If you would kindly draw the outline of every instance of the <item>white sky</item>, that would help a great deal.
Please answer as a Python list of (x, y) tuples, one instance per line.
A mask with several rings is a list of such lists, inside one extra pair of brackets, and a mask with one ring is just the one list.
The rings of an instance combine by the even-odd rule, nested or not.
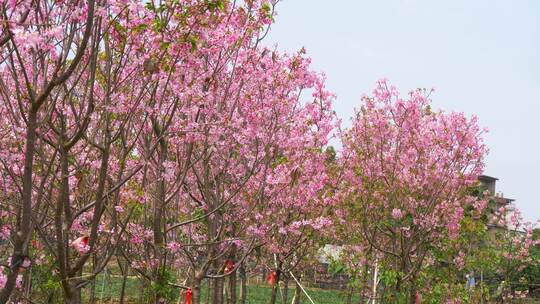
[(533, 221), (540, 220), (540, 196), (536, 191), (540, 189), (540, 137), (538, 125), (540, 118), (540, 0), (515, 0), (511, 1), (493, 0), (336, 0), (332, 1), (314, 0), (283, 0), (277, 7), (278, 15), (267, 39), (267, 44), (277, 43), (280, 50), (293, 52), (304, 46), (313, 60), (313, 67), (326, 73), (328, 78), (327, 85), (338, 97), (334, 107), (347, 127), (354, 108), (360, 106), (360, 95), (371, 92), (377, 79), (386, 77), (404, 93), (418, 87), (437, 88), (433, 97), (434, 107), (450, 111), (459, 111), (479, 116), (481, 125), (491, 130), (485, 137), (490, 150), (485, 174), (499, 178), (497, 189), (507, 197), (513, 198), (526, 219)]

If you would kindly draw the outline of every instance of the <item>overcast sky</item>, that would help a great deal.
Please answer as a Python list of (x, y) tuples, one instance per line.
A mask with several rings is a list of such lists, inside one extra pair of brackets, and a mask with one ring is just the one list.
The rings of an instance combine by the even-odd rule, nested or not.
[(283, 0), (277, 7), (278, 15), (267, 40), (269, 44), (277, 43), (280, 50), (293, 52), (304, 46), (312, 58), (314, 68), (325, 72), (328, 78), (327, 87), (337, 95), (336, 110), (347, 126), (355, 107), (360, 106), (360, 95), (371, 92), (377, 79), (386, 77), (404, 93), (413, 88), (424, 87), (436, 89), (433, 99), (434, 107), (450, 111), (459, 111), (479, 116), (481, 125), (491, 130), (485, 137), (490, 150), (485, 174), (499, 178), (497, 189), (507, 197), (513, 198), (527, 220), (536, 221), (540, 219), (540, 177), (540, 102), (540, 1), (536, 0), (473, 0), (438, 1), (434, 0)]

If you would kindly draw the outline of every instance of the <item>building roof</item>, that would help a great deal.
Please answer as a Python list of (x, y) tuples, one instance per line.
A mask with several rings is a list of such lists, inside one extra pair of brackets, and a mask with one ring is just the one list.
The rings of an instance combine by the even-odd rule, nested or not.
[(482, 180), (491, 181), (496, 181), (500, 179), (486, 175), (481, 175), (477, 177), (479, 178), (478, 179)]
[(500, 196), (495, 196), (494, 199), (499, 202), (508, 204), (515, 201), (515, 199), (508, 198)]

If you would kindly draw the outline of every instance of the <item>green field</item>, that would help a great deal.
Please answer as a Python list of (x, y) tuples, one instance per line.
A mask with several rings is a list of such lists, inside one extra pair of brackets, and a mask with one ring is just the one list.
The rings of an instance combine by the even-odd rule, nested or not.
[[(98, 302), (109, 303), (115, 303), (119, 298), (121, 287), (121, 278), (117, 277), (108, 277), (100, 276), (96, 282), (95, 295)], [(341, 291), (331, 290), (326, 290), (311, 288), (305, 288), (315, 303), (320, 304), (335, 304), (346, 303), (346, 293)], [(251, 304), (265, 304), (269, 302), (272, 289), (268, 286), (250, 284), (247, 288), (247, 302)], [(135, 278), (128, 278), (126, 286), (126, 291), (127, 303), (139, 303), (139, 300), (141, 288), (139, 280)], [(205, 284), (202, 289), (202, 302), (205, 303), (208, 293), (207, 285)], [(291, 302), (295, 292), (293, 288), (289, 288), (288, 296), (289, 302)], [(306, 296), (302, 294), (301, 303), (310, 303)], [(358, 303), (358, 296), (353, 297), (353, 303)], [(282, 295), (278, 294), (278, 300)]]
[[(98, 303), (118, 303), (121, 287), (121, 278), (117, 276), (111, 277), (100, 276), (96, 281), (95, 296)], [(306, 290), (316, 304), (345, 304), (347, 296), (345, 292), (336, 290), (326, 290), (314, 288), (306, 288)], [(266, 285), (259, 285), (251, 284), (246, 288), (248, 289), (247, 298), (247, 303), (252, 304), (268, 304), (271, 293), (271, 288)], [(126, 303), (132, 304), (137, 303), (146, 303), (143, 301), (139, 300), (141, 293), (140, 281), (136, 278), (128, 278), (126, 285)], [(540, 300), (527, 299), (523, 299), (512, 303), (540, 304)], [(208, 289), (206, 283), (202, 288), (202, 298), (201, 303), (205, 303), (208, 295)], [(294, 289), (289, 288), (288, 302), (291, 303), (294, 295)], [(306, 304), (312, 303), (302, 294), (301, 303)], [(352, 303), (359, 303), (358, 295), (354, 295), (352, 299)], [(280, 298), (282, 294), (278, 294), (278, 299), (277, 303), (281, 303)], [(173, 303), (177, 303), (177, 298)], [(208, 302), (211, 303), (211, 298)]]

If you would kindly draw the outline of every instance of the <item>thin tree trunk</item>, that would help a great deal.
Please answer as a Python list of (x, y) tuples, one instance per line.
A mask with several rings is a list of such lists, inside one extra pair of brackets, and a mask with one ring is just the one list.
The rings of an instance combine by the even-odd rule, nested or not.
[(214, 280), (214, 288), (213, 299), (212, 304), (223, 304), (223, 292), (224, 282), (223, 278), (217, 278), (215, 279)]
[[(95, 303), (95, 295), (96, 281), (94, 278), (90, 284), (90, 288), (89, 303)], [(95, 254), (93, 254), (92, 257), (92, 266), (94, 270), (97, 263)]]
[(275, 283), (272, 289), (270, 304), (275, 304), (276, 302), (277, 293), (279, 288), (279, 284), (281, 273), (279, 270), (276, 270), (276, 274)]
[(81, 291), (80, 289), (75, 287), (76, 286), (70, 286), (70, 291), (65, 296), (65, 303), (68, 304), (81, 304), (82, 302)]
[(237, 271), (235, 270), (234, 272), (230, 274), (229, 279), (229, 295), (228, 304), (236, 304), (237, 302), (237, 295), (236, 291), (237, 279)]
[[(164, 247), (164, 235), (162, 231), (162, 227), (163, 207), (165, 199), (165, 184), (163, 180), (157, 181), (154, 204), (153, 209), (154, 214), (153, 219), (153, 230), (155, 254), (155, 259), (159, 262), (158, 266), (153, 271), (153, 277), (154, 283), (158, 284), (158, 286), (165, 284), (163, 276), (164, 264), (163, 252), (162, 248)], [(155, 295), (154, 303), (159, 303), (165, 297), (162, 293), (158, 291)]]
[[(295, 291), (293, 304), (299, 304), (301, 303), (302, 291), (300, 285), (301, 284), (295, 283)], [(300, 276), (299, 276), (297, 278), (300, 282)], [(350, 304), (352, 303), (347, 303)]]
[(283, 293), (282, 303), (284, 304), (288, 304), (288, 295), (289, 281), (289, 277), (286, 275), (284, 275), (283, 280), (284, 284)]
[(261, 278), (261, 282), (263, 283), (265, 282), (267, 277), (267, 273), (266, 269), (263, 269), (262, 271)]
[(270, 300), (270, 304), (275, 304), (276, 302), (277, 291), (278, 287), (277, 284), (273, 286)]
[(224, 284), (223, 293), (224, 294), (223, 299), (224, 303), (229, 304), (230, 302), (230, 290), (228, 282), (229, 282), (228, 280), (224, 280)]
[[(157, 155), (158, 161), (157, 169), (155, 173), (157, 180), (152, 190), (154, 195), (152, 202), (153, 214), (152, 223), (154, 250), (154, 258), (159, 263), (157, 267), (153, 268), (152, 279), (159, 286), (165, 284), (163, 274), (165, 267), (164, 251), (165, 235), (163, 231), (163, 220), (166, 195), (166, 185), (163, 178), (164, 164), (167, 160), (168, 146), (166, 139), (162, 138), (159, 141), (159, 147)], [(156, 136), (160, 136), (161, 132), (161, 128), (155, 120), (152, 120), (153, 129)], [(161, 287), (155, 295), (154, 302), (159, 303), (164, 298)]]
[[(13, 254), (11, 258), (11, 264), (13, 265), (28, 254), (28, 241), (31, 236), (32, 194), (33, 161), (35, 152), (35, 148), (37, 120), (37, 110), (33, 111), (31, 110), (28, 116), (26, 135), (25, 155), (24, 168), (22, 182), (23, 186), (22, 197), (22, 202), (20, 222), (18, 224), (18, 231), (14, 239)], [(19, 266), (10, 267), (10, 271), (7, 275), (6, 281), (0, 292), (0, 303), (7, 303), (13, 290), (16, 285), (16, 279), (18, 275)]]
[(196, 278), (193, 280), (192, 289), (192, 304), (200, 304), (201, 300), (201, 279)]
[(247, 277), (244, 264), (242, 264), (239, 269), (240, 275), (240, 281), (241, 279), (240, 288), (240, 304), (246, 304), (247, 296)]
[(354, 288), (352, 286), (350, 287), (349, 288), (347, 293), (347, 297), (346, 304), (352, 304), (352, 297), (354, 292)]
[(413, 276), (411, 280), (412, 284), (411, 282), (410, 294), (409, 297), (410, 295), (409, 303), (412, 304), (419, 304), (423, 301), (422, 300), (419, 294), (417, 299), (417, 292), (418, 290), (416, 284), (416, 276)]
[(24, 293), (27, 298), (31, 298), (32, 286), (32, 272), (30, 271), (25, 271), (23, 276), (24, 288)]
[(119, 262), (120, 270), (122, 271), (122, 275), (123, 275), (121, 288), (120, 293), (120, 304), (124, 304), (125, 294), (126, 285), (127, 281), (127, 277), (129, 273), (129, 269), (126, 264), (124, 269), (123, 267), (122, 269), (121, 262)]
[(57, 264), (59, 264), (59, 271), (64, 300), (65, 304), (76, 304), (80, 303), (80, 294), (68, 280), (72, 277), (68, 272), (69, 249), (67, 239), (68, 236), (65, 235), (63, 223), (71, 221), (71, 215), (69, 193), (69, 172), (68, 161), (69, 155), (67, 150), (63, 148), (64, 144), (62, 140), (59, 142), (60, 150), (60, 161), (61, 173), (59, 195), (56, 202), (55, 210), (54, 223), (56, 238)]

